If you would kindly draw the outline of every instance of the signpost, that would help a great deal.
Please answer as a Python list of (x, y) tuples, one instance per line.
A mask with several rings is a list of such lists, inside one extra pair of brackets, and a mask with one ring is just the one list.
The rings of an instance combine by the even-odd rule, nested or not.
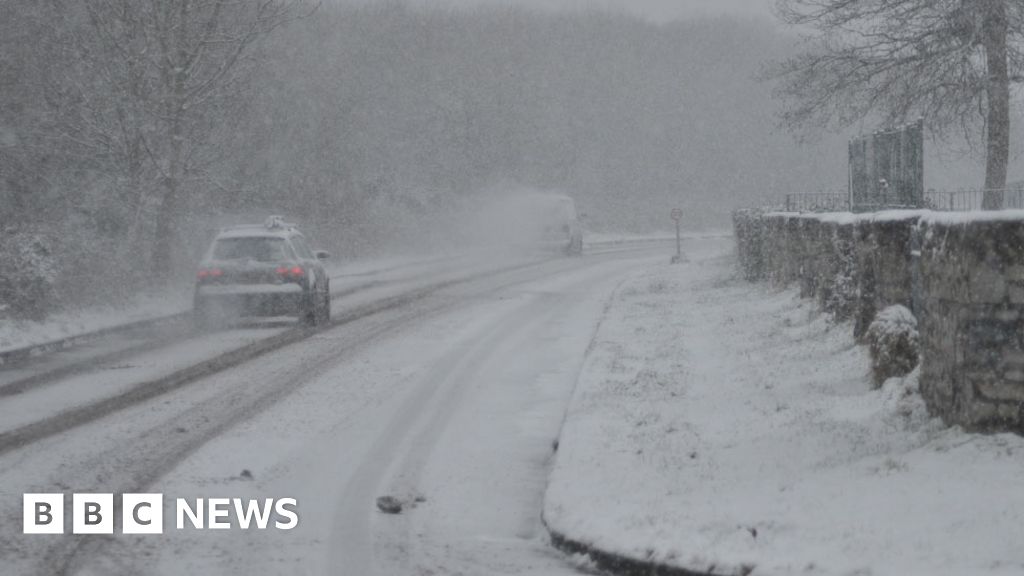
[(682, 215), (681, 209), (677, 208), (673, 208), (670, 213), (670, 217), (675, 222), (676, 232), (676, 240), (677, 254), (672, 258), (672, 263), (678, 263), (682, 262), (681, 243), (680, 226), (680, 222)]

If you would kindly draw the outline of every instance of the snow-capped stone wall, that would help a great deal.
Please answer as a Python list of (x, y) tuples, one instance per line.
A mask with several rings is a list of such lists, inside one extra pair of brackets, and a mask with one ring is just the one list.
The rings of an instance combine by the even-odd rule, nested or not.
[(892, 305), (912, 306), (911, 233), (922, 213), (908, 211), (866, 215), (846, 213), (824, 214), (768, 213), (746, 210), (733, 214), (741, 271), (748, 280), (768, 280), (779, 286), (798, 282), (803, 296), (817, 299), (822, 308), (841, 319), (855, 318), (855, 335), (862, 336), (877, 311)]
[(856, 337), (862, 338), (879, 311), (898, 305), (914, 311), (920, 326), (921, 364), (921, 389), (931, 412), (950, 422), (974, 429), (1024, 431), (1024, 212), (1008, 211), (984, 214), (944, 214), (925, 211), (893, 211), (870, 214), (804, 214), (773, 212), (741, 211), (733, 215), (741, 270), (747, 280), (766, 280), (780, 286), (798, 283), (802, 296), (815, 298), (824, 310), (843, 320), (852, 317)]
[(913, 231), (924, 212), (920, 211), (891, 211), (858, 216), (852, 225), (856, 226), (856, 266), (858, 270), (856, 295), (857, 299), (854, 332), (855, 337), (863, 341), (867, 330), (878, 312), (890, 306), (899, 305), (913, 310), (913, 251), (911, 245)]
[(920, 262), (921, 290), (920, 326), (922, 341), (921, 389), (930, 410), (948, 421), (976, 429), (1024, 431), (1024, 249), (1024, 212), (1009, 211), (986, 214), (936, 214), (925, 217), (920, 226), (922, 242)]
[(764, 279), (764, 254), (763, 247), (765, 239), (764, 234), (764, 226), (766, 221), (762, 218), (762, 211), (754, 209), (736, 210), (733, 215), (734, 228), (738, 251), (739, 264), (745, 279), (752, 281)]

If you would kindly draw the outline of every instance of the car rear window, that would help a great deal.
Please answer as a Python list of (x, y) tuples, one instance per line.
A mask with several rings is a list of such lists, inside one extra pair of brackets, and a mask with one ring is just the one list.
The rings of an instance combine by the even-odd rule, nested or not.
[(314, 255), (301, 236), (294, 236), (291, 241), (294, 249), (301, 258), (309, 259), (313, 259)]
[(270, 262), (289, 259), (284, 240), (279, 238), (263, 237), (240, 237), (236, 238), (223, 238), (216, 241), (213, 248), (212, 258), (218, 260), (234, 260), (243, 259), (264, 262)]

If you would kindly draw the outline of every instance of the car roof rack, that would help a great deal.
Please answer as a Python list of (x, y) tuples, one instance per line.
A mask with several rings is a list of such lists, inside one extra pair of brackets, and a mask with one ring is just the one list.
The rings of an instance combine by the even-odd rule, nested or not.
[(284, 216), (278, 215), (270, 215), (264, 222), (263, 226), (269, 230), (282, 229), (295, 229), (295, 224), (284, 221)]
[(277, 215), (271, 215), (261, 224), (243, 224), (228, 226), (220, 229), (222, 231), (253, 229), (273, 231), (297, 231), (295, 223), (286, 222), (283, 216)]

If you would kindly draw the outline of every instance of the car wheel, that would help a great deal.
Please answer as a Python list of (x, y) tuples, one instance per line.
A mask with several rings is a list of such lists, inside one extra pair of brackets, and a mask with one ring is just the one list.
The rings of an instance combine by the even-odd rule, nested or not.
[(317, 299), (315, 293), (309, 293), (305, 299), (305, 303), (303, 307), (301, 315), (303, 323), (308, 326), (316, 326), (319, 320)]
[(194, 298), (191, 320), (193, 329), (198, 332), (206, 332), (209, 328), (209, 308), (206, 302), (199, 298)]

